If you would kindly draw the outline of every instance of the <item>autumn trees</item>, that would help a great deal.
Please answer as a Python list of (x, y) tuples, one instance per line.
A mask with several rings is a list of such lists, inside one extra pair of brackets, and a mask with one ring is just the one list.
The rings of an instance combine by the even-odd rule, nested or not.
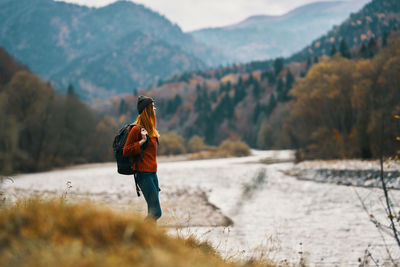
[(15, 65), (10, 64), (11, 60), (2, 60), (0, 63), (1, 69), (8, 69), (10, 74), (6, 77), (2, 77), (3, 83), (0, 87), (0, 173), (4, 174), (16, 172), (27, 172), (38, 171), (60, 166), (71, 164), (112, 160), (111, 144), (115, 128), (113, 120), (109, 118), (97, 116), (90, 107), (79, 100), (74, 91), (73, 86), (69, 87), (67, 95), (56, 94), (50, 84), (43, 81), (37, 76), (26, 70)]
[(290, 114), (286, 122), (285, 132), (293, 137), (299, 151), (299, 158), (320, 158), (353, 157), (369, 158), (378, 156), (379, 131), (383, 122), (385, 126), (384, 151), (388, 154), (393, 154), (396, 148), (394, 142), (397, 129), (395, 124), (391, 118), (400, 111), (400, 40), (397, 40), (371, 60), (365, 59), (356, 61), (347, 59), (337, 55), (312, 67), (306, 77), (299, 79), (289, 94), (295, 99), (291, 105)]

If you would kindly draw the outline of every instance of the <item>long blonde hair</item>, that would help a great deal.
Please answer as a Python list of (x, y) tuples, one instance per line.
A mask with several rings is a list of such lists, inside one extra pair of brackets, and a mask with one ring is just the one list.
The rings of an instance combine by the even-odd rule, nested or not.
[(144, 109), (141, 114), (139, 114), (135, 122), (134, 123), (141, 126), (145, 128), (148, 133), (149, 137), (156, 137), (158, 138), (160, 136), (156, 128), (157, 125), (155, 113), (153, 108), (153, 104), (148, 104)]

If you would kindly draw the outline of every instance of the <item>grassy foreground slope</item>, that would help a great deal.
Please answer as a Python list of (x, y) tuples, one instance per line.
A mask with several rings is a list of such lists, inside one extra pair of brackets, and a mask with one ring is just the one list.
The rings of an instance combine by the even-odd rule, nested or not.
[(225, 260), (207, 243), (198, 241), (192, 237), (186, 238), (168, 236), (166, 232), (150, 222), (144, 222), (142, 217), (127, 213), (123, 214), (115, 213), (108, 209), (88, 203), (68, 204), (59, 199), (54, 200), (29, 199), (20, 201), (14, 205), (4, 207), (0, 209), (0, 266), (142, 266), (275, 266), (267, 261), (235, 262)]

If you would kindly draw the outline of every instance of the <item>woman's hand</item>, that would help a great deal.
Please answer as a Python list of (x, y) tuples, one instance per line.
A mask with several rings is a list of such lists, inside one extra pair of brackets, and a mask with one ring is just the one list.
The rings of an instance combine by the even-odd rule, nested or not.
[(141, 146), (147, 139), (147, 134), (148, 134), (145, 128), (141, 128), (142, 141), (141, 139), (139, 142)]

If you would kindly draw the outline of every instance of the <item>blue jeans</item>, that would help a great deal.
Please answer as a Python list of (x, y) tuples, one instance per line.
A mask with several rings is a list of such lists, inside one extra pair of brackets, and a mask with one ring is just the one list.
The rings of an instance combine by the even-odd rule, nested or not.
[(158, 178), (156, 172), (137, 172), (137, 176), (136, 181), (147, 203), (148, 210), (148, 214), (146, 218), (147, 219), (151, 218), (155, 220), (161, 217), (162, 213), (159, 200), (159, 193)]

